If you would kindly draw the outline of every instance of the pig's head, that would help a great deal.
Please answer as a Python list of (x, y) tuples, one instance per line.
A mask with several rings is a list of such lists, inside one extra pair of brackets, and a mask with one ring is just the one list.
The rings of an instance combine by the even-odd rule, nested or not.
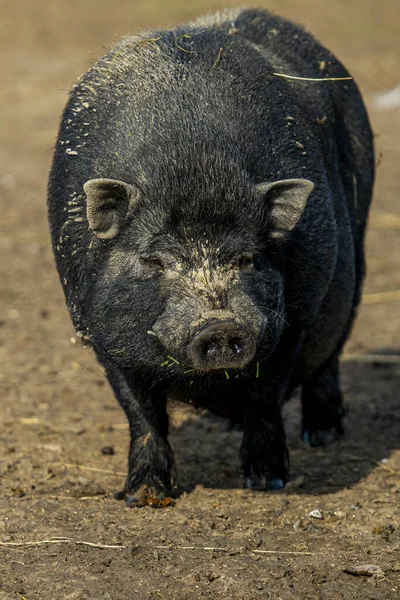
[[(273, 350), (285, 326), (284, 278), (273, 257), (301, 216), (313, 184), (307, 180), (290, 179), (253, 185), (243, 176), (234, 173), (223, 186), (209, 183), (196, 190), (195, 198), (189, 183), (185, 186), (185, 177), (180, 178), (179, 193), (175, 189), (167, 193), (162, 183), (151, 193), (138, 184), (106, 179), (93, 179), (83, 186), (87, 197), (87, 214), (89, 225), (106, 257), (102, 276), (95, 285), (93, 316), (100, 322), (94, 326), (96, 342), (116, 361), (128, 366), (140, 364), (172, 366), (188, 372), (208, 373), (231, 369), (243, 369), (252, 362), (265, 359)], [(213, 181), (219, 181), (217, 172)]]

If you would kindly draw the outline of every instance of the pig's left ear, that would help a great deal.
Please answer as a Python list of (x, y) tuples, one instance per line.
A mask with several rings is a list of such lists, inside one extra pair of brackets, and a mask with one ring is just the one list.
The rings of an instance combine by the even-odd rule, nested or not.
[(306, 205), (307, 200), (313, 189), (314, 185), (311, 181), (303, 179), (288, 179), (270, 183), (263, 183), (256, 186), (257, 193), (263, 197), (267, 205), (272, 227), (270, 234), (271, 238), (278, 239), (282, 238), (294, 228), (301, 217)]
[(112, 239), (117, 236), (126, 217), (131, 198), (137, 195), (137, 190), (134, 186), (121, 181), (108, 179), (93, 179), (86, 182), (83, 187), (87, 198), (87, 217), (90, 228), (98, 238), (106, 240)]

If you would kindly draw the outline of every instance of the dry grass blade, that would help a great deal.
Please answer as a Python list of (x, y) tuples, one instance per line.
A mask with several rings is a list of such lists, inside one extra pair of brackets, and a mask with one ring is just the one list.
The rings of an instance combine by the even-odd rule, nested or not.
[(69, 496), (53, 495), (47, 497), (52, 500), (63, 501), (104, 501), (106, 498), (105, 492), (100, 494), (92, 496), (80, 496), (82, 497)]
[(317, 82), (330, 81), (345, 81), (352, 80), (352, 77), (333, 77), (317, 78), (313, 78), (303, 77), (293, 76), (281, 73), (275, 73), (274, 71), (273, 75), (289, 79), (305, 81)]
[(391, 291), (381, 292), (366, 294), (362, 295), (362, 304), (372, 304), (397, 300), (400, 300), (400, 290), (393, 290)]
[(74, 464), (59, 462), (50, 463), (51, 466), (56, 466), (68, 468), (72, 468), (80, 470), (84, 470), (88, 471), (114, 475), (118, 476), (127, 477), (127, 473), (103, 469), (82, 465)]
[(213, 64), (212, 69), (214, 69), (219, 62), (221, 58), (221, 55), (223, 50), (222, 46), (219, 50), (219, 51), (218, 55)]
[[(200, 550), (209, 551), (230, 552), (234, 552), (234, 550), (230, 548), (212, 547), (185, 546), (179, 546), (170, 545), (166, 546), (154, 546), (153, 549), (164, 549), (187, 550)], [(277, 555), (281, 554), (290, 555), (313, 555), (313, 553), (304, 551), (290, 551), (268, 550), (250, 550), (254, 553), (265, 554), (272, 554)]]
[(369, 354), (345, 354), (341, 357), (341, 361), (346, 362), (371, 363), (377, 363), (386, 364), (391, 363), (396, 364), (400, 364), (400, 355)]
[(106, 544), (94, 543), (78, 540), (70, 540), (73, 542), (77, 544), (78, 545), (84, 545), (96, 548), (113, 549), (124, 549), (128, 546), (120, 545), (110, 545)]
[(48, 539), (38, 541), (24, 542), (0, 542), (0, 546), (20, 547), (23, 546), (36, 546), (50, 544), (73, 543), (79, 545), (83, 545), (92, 547), (96, 548), (115, 549), (124, 549), (128, 546), (120, 545), (111, 545), (105, 544), (95, 543), (64, 537), (56, 537)]
[(61, 538), (59, 539), (52, 539), (36, 541), (26, 542), (0, 542), (0, 546), (5, 547), (12, 547), (33, 546), (37, 546), (47, 544), (52, 544), (67, 543), (71, 540), (67, 539)]
[(392, 474), (397, 474), (400, 472), (379, 461), (375, 461), (376, 464), (381, 468)]
[[(94, 543), (65, 537), (54, 537), (52, 538), (38, 541), (16, 542), (0, 542), (0, 546), (8, 547), (35, 546), (50, 544), (72, 543), (103, 549), (124, 549), (129, 546), (123, 545), (111, 545), (98, 543)], [(169, 550), (169, 549), (182, 550), (199, 550), (206, 551), (229, 552), (235, 551), (233, 549), (210, 546), (203, 547), (195, 546), (173, 546), (175, 545), (161, 546), (151, 546), (152, 549)], [(281, 554), (290, 555), (313, 555), (313, 552), (301, 551), (291, 551), (269, 550), (250, 550), (254, 553), (265, 554), (272, 554), (277, 555)]]
[(212, 551), (229, 552), (230, 550), (225, 548), (215, 547), (208, 547), (186, 546), (179, 546), (169, 545), (167, 546), (154, 546), (151, 548), (160, 549), (166, 549), (187, 550), (205, 550)]
[(369, 221), (369, 227), (376, 229), (400, 229), (400, 215), (393, 214), (387, 213), (382, 213), (380, 214), (371, 214)]
[(270, 554), (274, 554), (274, 555), (278, 554), (287, 555), (304, 555), (311, 556), (315, 554), (313, 552), (303, 551), (289, 551), (269, 550), (252, 550), (253, 553)]

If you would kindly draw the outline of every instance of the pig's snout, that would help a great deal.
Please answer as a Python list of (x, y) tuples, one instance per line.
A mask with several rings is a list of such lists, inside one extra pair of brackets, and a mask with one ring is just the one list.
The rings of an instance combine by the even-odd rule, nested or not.
[(249, 332), (240, 324), (232, 320), (219, 321), (217, 320), (212, 320), (205, 325), (191, 338), (188, 349), (189, 357), (195, 368), (205, 371), (209, 371), (217, 369), (240, 368), (245, 366), (253, 357), (255, 353), (255, 344)]

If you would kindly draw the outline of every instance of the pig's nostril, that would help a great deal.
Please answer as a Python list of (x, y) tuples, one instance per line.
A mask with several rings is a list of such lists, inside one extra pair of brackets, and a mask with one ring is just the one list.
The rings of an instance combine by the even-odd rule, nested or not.
[(204, 357), (208, 359), (212, 358), (212, 357), (218, 353), (219, 347), (218, 341), (214, 338), (212, 338), (205, 341), (202, 348)]
[(243, 342), (239, 338), (235, 338), (231, 340), (229, 345), (233, 354), (238, 357), (243, 351)]
[(239, 357), (244, 351), (243, 345), (243, 340), (238, 337), (230, 338), (227, 339), (223, 336), (218, 337), (212, 337), (203, 342), (202, 351), (203, 357), (209, 360), (220, 354), (225, 355), (230, 355), (233, 357)]

